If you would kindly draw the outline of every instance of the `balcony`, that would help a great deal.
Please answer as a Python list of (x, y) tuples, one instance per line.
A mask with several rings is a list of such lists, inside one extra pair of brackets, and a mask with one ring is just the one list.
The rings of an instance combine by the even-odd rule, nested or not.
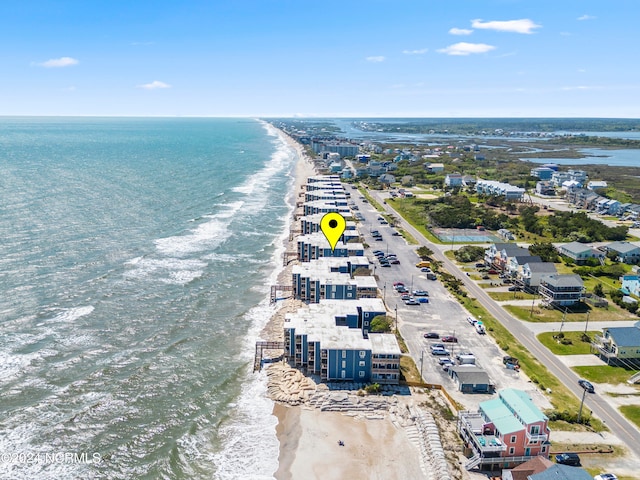
[(532, 442), (543, 443), (547, 441), (548, 441), (548, 434), (532, 434), (527, 431), (526, 434), (527, 439), (528, 443), (534, 443)]

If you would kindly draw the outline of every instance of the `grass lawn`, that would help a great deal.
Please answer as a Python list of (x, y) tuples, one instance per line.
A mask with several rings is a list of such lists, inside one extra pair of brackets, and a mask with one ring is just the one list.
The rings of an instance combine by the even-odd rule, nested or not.
[(443, 243), (426, 228), (426, 222), (427, 220), (422, 206), (418, 205), (411, 199), (389, 199), (386, 203), (430, 241), (439, 244)]
[(533, 294), (521, 292), (486, 292), (493, 300), (499, 301), (522, 300), (530, 300), (538, 298), (538, 296)]
[[(583, 342), (581, 338), (583, 332), (568, 331), (564, 332), (565, 340), (571, 340), (572, 344), (568, 345), (563, 344), (554, 339), (554, 335), (557, 335), (557, 332), (545, 332), (537, 335), (538, 340), (553, 353), (557, 355), (569, 355), (590, 354), (590, 343)], [(602, 332), (596, 331), (588, 331), (587, 333), (592, 339), (595, 334), (599, 334)]]
[(422, 380), (420, 374), (416, 365), (413, 359), (410, 355), (401, 355), (400, 360), (400, 367), (401, 373), (404, 377), (406, 381), (413, 382), (421, 382)]
[(575, 372), (583, 378), (596, 383), (623, 384), (636, 372), (621, 367), (606, 365), (600, 365), (598, 366), (583, 366), (571, 367)]
[(640, 427), (640, 406), (634, 405), (628, 405), (622, 406), (620, 408), (621, 413), (629, 420), (635, 424), (636, 426)]
[[(574, 311), (567, 313), (564, 322), (584, 322), (587, 318), (587, 312), (590, 312), (589, 317), (589, 321), (611, 321), (638, 320), (636, 316), (612, 303), (609, 303), (608, 307), (600, 308), (593, 308), (583, 303), (579, 303), (574, 309)], [(533, 314), (531, 314), (531, 307), (526, 307), (510, 305), (506, 305), (504, 308), (517, 318), (524, 321), (535, 322), (562, 322), (564, 313), (558, 310), (542, 308), (537, 305), (533, 310)]]

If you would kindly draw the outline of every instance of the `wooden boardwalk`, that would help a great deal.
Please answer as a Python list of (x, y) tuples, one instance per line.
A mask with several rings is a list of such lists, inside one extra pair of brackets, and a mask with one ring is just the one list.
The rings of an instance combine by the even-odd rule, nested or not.
[(263, 359), (263, 352), (266, 350), (280, 350), (284, 351), (284, 342), (272, 341), (257, 341), (255, 348), (254, 367), (254, 371), (258, 371), (261, 370)]

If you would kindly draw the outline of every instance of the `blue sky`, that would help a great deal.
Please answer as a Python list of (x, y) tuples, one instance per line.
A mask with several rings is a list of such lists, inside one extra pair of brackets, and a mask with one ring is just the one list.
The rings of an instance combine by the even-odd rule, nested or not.
[(639, 32), (640, 2), (636, 0), (389, 0), (294, 1), (284, 0), (90, 0), (8, 0), (0, 2), (0, 115), (359, 116), (470, 117), (640, 117)]

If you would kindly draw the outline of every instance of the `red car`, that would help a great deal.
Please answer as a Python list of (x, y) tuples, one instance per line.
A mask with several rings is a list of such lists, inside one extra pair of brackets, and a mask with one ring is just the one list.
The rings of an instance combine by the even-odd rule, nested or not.
[(458, 341), (458, 340), (455, 336), (447, 335), (448, 336), (443, 336), (441, 337), (441, 341), (444, 342), (457, 343)]
[(489, 269), (487, 273), (491, 275), (494, 275), (499, 273), (495, 270), (493, 269)]

